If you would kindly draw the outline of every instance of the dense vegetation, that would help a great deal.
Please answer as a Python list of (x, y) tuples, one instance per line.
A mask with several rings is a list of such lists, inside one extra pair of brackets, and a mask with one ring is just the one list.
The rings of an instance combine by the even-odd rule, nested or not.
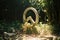
[[(16, 29), (20, 29), (18, 30), (22, 29), (20, 28), (22, 23), (23, 23), (23, 18), (22, 20), (23, 15), (22, 17), (24, 11), (27, 7), (31, 7), (31, 6), (37, 9), (37, 10), (39, 14), (40, 20), (39, 18), (40, 22), (51, 24), (53, 26), (53, 30), (54, 32), (52, 33), (56, 34), (55, 33), (58, 34), (60, 33), (60, 28), (59, 30), (60, 26), (59, 28), (60, 24), (60, 17), (59, 19), (60, 15), (59, 13), (60, 13), (59, 9), (60, 10), (59, 6), (60, 8), (59, 1), (53, 0), (22, 0), (24, 1), (20, 0), (1, 0), (0, 3), (1, 3), (0, 8), (0, 31), (2, 28), (4, 32), (5, 31), (10, 32), (11, 31), (10, 28), (13, 27)], [(33, 13), (32, 15), (34, 16)], [(28, 15), (29, 15), (29, 14), (28, 13)], [(33, 18), (34, 18), (34, 17), (33, 16)], [(48, 21), (47, 22), (47, 20), (48, 20)], [(57, 32), (58, 33), (56, 33), (56, 32)]]

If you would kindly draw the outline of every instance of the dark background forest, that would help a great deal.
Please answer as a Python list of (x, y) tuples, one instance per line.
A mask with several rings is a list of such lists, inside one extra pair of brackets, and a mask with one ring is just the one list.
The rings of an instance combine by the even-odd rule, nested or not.
[[(44, 18), (46, 15), (48, 19), (49, 21), (47, 22), (51, 24), (52, 26), (53, 24), (54, 29), (54, 33), (59, 34), (60, 34), (60, 4), (59, 0), (45, 0), (44, 4), (45, 2), (45, 6), (41, 4), (43, 4), (43, 3), (42, 1), (40, 5), (38, 1), (34, 1), (30, 0), (32, 1), (26, 0), (0, 0), (0, 29), (5, 29), (2, 31), (6, 31), (9, 30), (10, 27), (20, 28), (18, 27), (22, 24), (20, 23), (23, 23), (23, 14), (24, 10), (28, 7), (32, 7), (36, 8), (39, 14), (39, 16), (41, 16), (40, 20), (41, 18), (43, 21), (41, 22), (45, 22)], [(46, 14), (44, 14), (46, 13), (42, 11), (45, 9), (47, 10)], [(38, 4), (39, 4), (39, 5), (38, 6)], [(47, 16), (47, 15), (48, 15), (49, 16)], [(8, 30), (5, 30), (6, 29)]]

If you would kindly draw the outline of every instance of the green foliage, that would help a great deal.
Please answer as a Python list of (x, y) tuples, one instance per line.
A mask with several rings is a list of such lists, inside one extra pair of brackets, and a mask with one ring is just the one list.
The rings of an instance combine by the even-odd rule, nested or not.
[(47, 34), (52, 34), (53, 32), (53, 26), (50, 24), (46, 24), (48, 23), (44, 24), (41, 22), (39, 23), (40, 27), (41, 34), (44, 34), (42, 35), (46, 34), (49, 35)]
[(53, 24), (53, 34), (59, 36), (60, 34), (60, 25), (58, 24)]
[[(57, 25), (57, 14), (56, 16), (57, 12), (56, 14), (55, 11), (54, 7), (53, 3), (54, 5), (53, 0), (25, 0), (21, 1), (23, 0), (18, 0), (19, 2), (17, 3), (21, 5), (19, 5), (21, 13), (20, 17), (22, 14), (23, 12), (26, 8), (31, 6), (37, 9), (38, 12), (41, 16), (41, 13), (44, 13), (41, 11), (47, 10), (47, 12), (46, 12), (48, 16), (48, 20), (51, 20), (49, 22), (53, 21), (53, 24), (52, 22), (53, 26), (53, 28), (52, 26), (54, 33), (58, 33), (58, 35), (60, 31), (59, 27), (60, 28), (58, 23)], [(2, 30), (9, 32), (11, 31), (11, 27), (13, 27), (18, 30), (22, 30), (22, 24), (20, 22), (22, 19), (19, 21), (17, 20), (9, 23), (3, 22), (4, 21), (0, 20), (0, 29), (4, 29)], [(28, 33), (32, 32), (32, 30), (31, 32), (29, 28), (27, 31), (27, 33)], [(34, 12), (30, 12), (30, 14), (27, 15), (33, 15), (35, 14), (31, 14)], [(39, 25), (42, 27), (42, 24)], [(33, 31), (35, 31), (35, 27), (34, 30)], [(13, 3), (13, 2), (12, 1), (12, 3)], [(10, 6), (9, 7), (10, 9)], [(11, 5), (11, 7), (12, 7), (12, 6)], [(21, 17), (21, 18), (22, 18), (23, 17)], [(41, 19), (40, 18), (40, 20), (41, 20)], [(55, 21), (55, 19), (56, 19), (56, 20)], [(55, 25), (55, 23), (56, 23), (56, 24)], [(28, 13), (29, 13), (29, 12), (28, 12)]]
[(33, 27), (31, 31), (31, 29), (27, 29), (26, 33), (29, 34), (38, 34), (38, 33), (35, 27)]
[(6, 23), (2, 22), (0, 24), (0, 29), (3, 29), (3, 31), (9, 32), (13, 30), (11, 28), (13, 27), (15, 29), (20, 30), (21, 26), (21, 23), (17, 20), (10, 23)]
[(0, 36), (0, 40), (4, 40), (1, 38)]

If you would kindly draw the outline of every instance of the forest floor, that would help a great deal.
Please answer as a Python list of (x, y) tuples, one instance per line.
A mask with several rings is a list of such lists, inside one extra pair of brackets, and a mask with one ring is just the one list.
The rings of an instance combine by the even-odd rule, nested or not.
[(30, 34), (32, 35), (23, 34), (22, 36), (16, 39), (17, 40), (60, 40), (60, 37), (55, 36), (51, 35), (43, 35), (45, 36), (40, 35)]

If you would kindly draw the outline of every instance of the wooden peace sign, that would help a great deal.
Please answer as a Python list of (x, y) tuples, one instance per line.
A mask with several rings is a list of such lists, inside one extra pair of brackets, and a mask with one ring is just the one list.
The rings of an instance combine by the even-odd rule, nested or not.
[[(36, 25), (39, 21), (39, 17), (38, 13), (36, 9), (32, 7), (28, 7), (27, 10), (26, 8), (23, 14), (23, 22), (28, 22), (29, 20), (33, 23), (36, 23)], [(31, 16), (27, 17), (27, 18), (26, 20), (26, 15), (29, 10), (31, 10), (35, 13), (36, 19), (35, 17), (35, 22)]]

